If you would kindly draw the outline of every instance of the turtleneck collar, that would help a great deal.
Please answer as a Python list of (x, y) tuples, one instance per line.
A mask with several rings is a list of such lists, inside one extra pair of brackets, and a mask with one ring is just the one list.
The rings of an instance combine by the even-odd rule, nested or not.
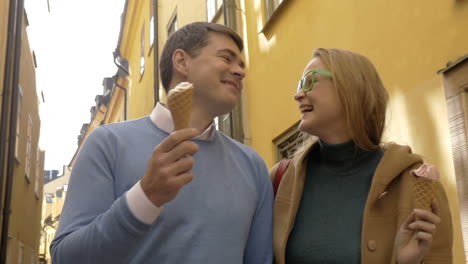
[(344, 173), (348, 174), (363, 165), (362, 163), (366, 161), (374, 152), (370, 152), (360, 149), (352, 140), (344, 143), (336, 144), (328, 144), (321, 140), (319, 140), (317, 145), (318, 149), (320, 163), (326, 168), (336, 173)]

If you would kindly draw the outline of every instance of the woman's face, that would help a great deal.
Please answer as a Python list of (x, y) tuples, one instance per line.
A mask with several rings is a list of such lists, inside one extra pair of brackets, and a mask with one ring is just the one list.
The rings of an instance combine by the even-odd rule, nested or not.
[[(319, 73), (314, 74), (315, 83), (310, 91), (298, 90), (294, 98), (298, 102), (300, 114), (302, 114), (299, 126), (299, 130), (318, 137), (327, 143), (332, 144), (339, 144), (351, 140), (347, 132), (345, 118), (342, 106), (340, 102), (333, 83), (332, 78), (326, 76)], [(303, 75), (313, 70), (323, 70), (328, 71), (318, 57), (314, 57), (308, 64), (305, 69)], [(310, 85), (310, 76), (304, 79), (304, 86)]]

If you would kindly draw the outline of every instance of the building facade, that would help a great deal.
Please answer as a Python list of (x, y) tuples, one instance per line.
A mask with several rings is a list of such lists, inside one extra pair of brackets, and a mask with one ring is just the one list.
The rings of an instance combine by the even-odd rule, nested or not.
[(71, 171), (68, 166), (64, 166), (62, 173), (52, 180), (44, 184), (43, 194), (42, 217), (41, 224), (42, 222), (39, 252), (39, 256), (42, 263), (51, 263), (51, 257), (49, 249), (50, 248), (50, 244), (55, 236), (56, 231), (58, 227), (60, 218), (68, 187)]

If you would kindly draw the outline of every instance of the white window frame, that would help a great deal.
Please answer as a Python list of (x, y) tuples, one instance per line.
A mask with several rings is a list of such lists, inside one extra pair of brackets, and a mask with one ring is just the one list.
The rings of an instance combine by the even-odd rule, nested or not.
[(206, 0), (207, 10), (207, 21), (209, 22), (213, 22), (218, 16), (221, 11), (220, 11), (223, 4), (223, 0)]
[(35, 191), (36, 199), (39, 199), (40, 197), (39, 189), (40, 179), (40, 172), (43, 170), (40, 168), (41, 160), (41, 152), (39, 146), (37, 149), (36, 164), (35, 187)]
[(140, 40), (140, 76), (144, 76), (143, 75), (145, 71), (145, 54), (146, 56), (145, 49), (146, 45), (145, 44), (145, 24), (144, 22), (141, 29)]
[(30, 114), (28, 114), (28, 120), (27, 135), (26, 148), (25, 167), (25, 175), (28, 182), (29, 183), (31, 183), (31, 175), (30, 171), (32, 167), (31, 165), (32, 155), (32, 118)]
[(17, 263), (19, 264), (23, 264), (24, 262), (24, 244), (20, 242), (18, 242), (18, 254)]
[(15, 158), (18, 163), (20, 163), (20, 157), (19, 153), (20, 147), (19, 149), (20, 141), (20, 135), (21, 128), (20, 130), (21, 122), (21, 113), (22, 103), (23, 91), (21, 85), (18, 85), (18, 96), (17, 115), (16, 133), (15, 146)]
[(167, 30), (167, 36), (169, 37), (171, 33), (175, 32), (178, 28), (177, 13), (177, 9), (175, 9), (170, 19), (169, 18), (169, 23), (168, 23), (166, 28)]
[(288, 0), (264, 0), (265, 8), (265, 13), (267, 22), (271, 17), (272, 17), (275, 12), (283, 3), (287, 1)]
[(155, 7), (155, 0), (150, 0), (150, 14), (149, 29), (149, 41), (150, 49), (148, 53), (149, 54), (151, 54), (152, 49), (153, 50), (155, 39), (155, 21), (154, 23), (155, 17), (154, 11)]
[(34, 250), (32, 249), (31, 248), (30, 263), (31, 264), (35, 264), (36, 257), (35, 253), (36, 254)]

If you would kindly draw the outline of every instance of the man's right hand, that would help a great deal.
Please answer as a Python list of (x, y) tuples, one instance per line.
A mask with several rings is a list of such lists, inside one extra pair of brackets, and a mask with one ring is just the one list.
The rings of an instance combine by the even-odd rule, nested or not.
[(198, 145), (188, 140), (200, 135), (197, 129), (189, 128), (177, 131), (172, 133), (153, 150), (146, 172), (140, 183), (144, 192), (153, 204), (159, 207), (172, 200), (176, 197), (181, 188), (192, 180), (193, 176), (191, 170), (194, 165), (194, 160), (192, 156), (198, 151)]

